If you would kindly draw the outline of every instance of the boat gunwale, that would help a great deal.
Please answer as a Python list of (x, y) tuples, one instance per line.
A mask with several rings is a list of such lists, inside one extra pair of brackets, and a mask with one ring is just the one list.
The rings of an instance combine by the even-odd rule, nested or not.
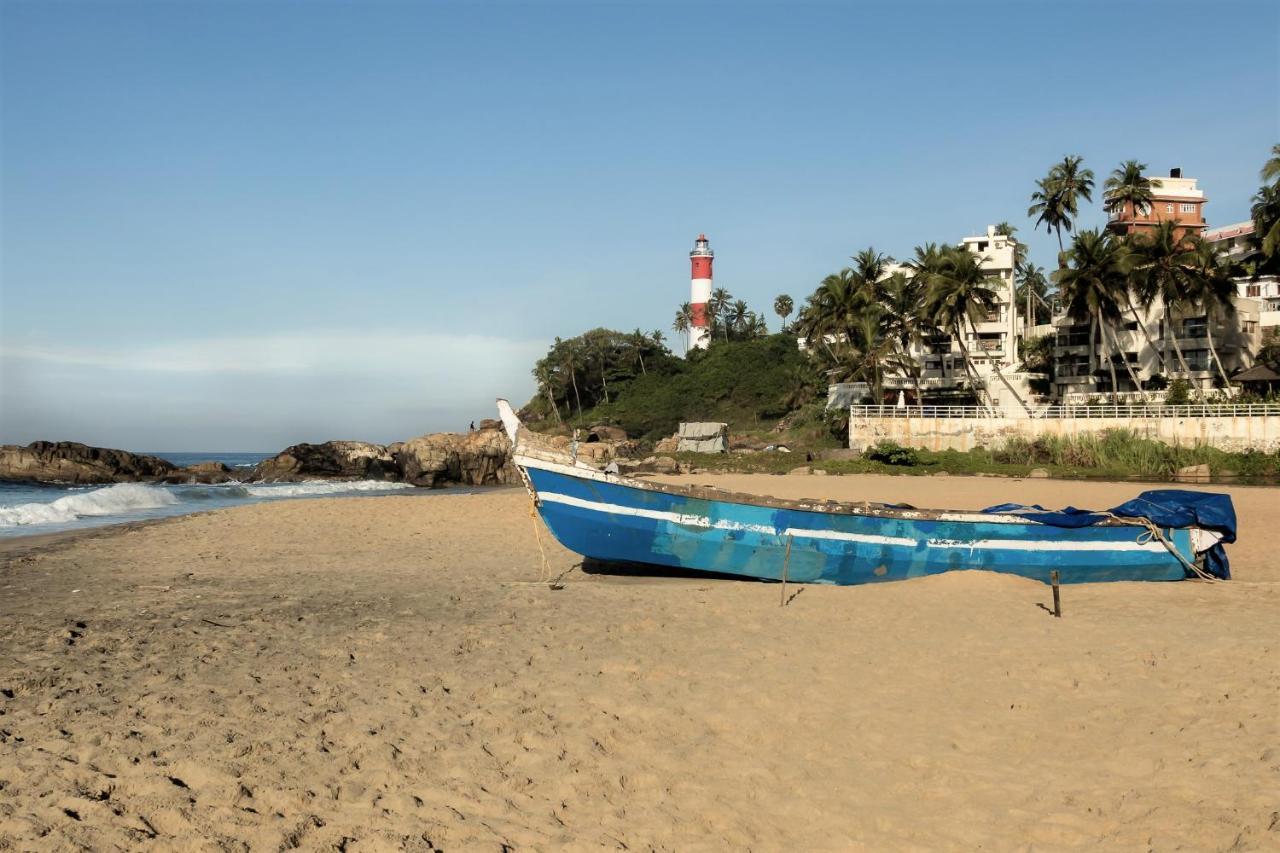
[[(962, 523), (1021, 524), (1045, 527), (1055, 526), (1011, 512), (986, 514), (979, 510), (923, 508), (895, 506), (878, 502), (863, 501), (855, 503), (813, 498), (790, 499), (732, 491), (709, 485), (659, 483), (607, 472), (575, 460), (572, 454), (536, 441), (540, 437), (522, 425), (513, 448), (513, 461), (522, 468), (552, 465), (565, 469), (554, 473), (670, 495), (772, 509), (781, 509), (822, 514), (856, 516), (907, 521), (932, 521)], [(1147, 526), (1147, 522), (1108, 516), (1089, 526)], [(526, 484), (536, 498), (537, 494), (531, 483)]]

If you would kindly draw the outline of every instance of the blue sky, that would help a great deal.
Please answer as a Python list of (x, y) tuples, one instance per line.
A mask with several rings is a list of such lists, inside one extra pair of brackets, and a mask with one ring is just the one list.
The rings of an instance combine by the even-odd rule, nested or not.
[[(1053, 241), (1024, 217), (1032, 182), (1065, 153), (1081, 153), (1100, 178), (1127, 157), (1200, 178), (1211, 225), (1243, 220), (1269, 145), (1280, 139), (1280, 8), (1273, 3), (466, 3), (13, 3), (0, 4), (0, 214), (0, 440), (68, 439), (136, 449), (274, 450), (294, 441), (345, 438), (391, 441), (489, 416), (493, 396), (530, 397), (529, 368), (553, 338), (597, 327), (665, 329), (688, 292), (688, 249), (703, 230), (717, 252), (716, 283), (763, 309), (782, 291), (801, 301), (821, 277), (866, 245), (902, 258), (921, 241), (954, 241), (1003, 219), (1019, 226), (1039, 264), (1053, 264)], [(1085, 226), (1103, 221), (1097, 206), (1082, 216)]]

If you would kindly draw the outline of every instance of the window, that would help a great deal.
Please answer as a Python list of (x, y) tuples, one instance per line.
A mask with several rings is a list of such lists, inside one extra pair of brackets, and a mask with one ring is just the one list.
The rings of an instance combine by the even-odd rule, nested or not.
[(1146, 216), (1150, 214), (1151, 210), (1150, 204), (1144, 203), (1138, 205), (1136, 209), (1138, 214), (1142, 216)]
[(1172, 202), (1166, 204), (1166, 213), (1170, 213), (1170, 214), (1174, 212), (1174, 206)]
[(1226, 240), (1226, 248), (1230, 249), (1234, 248), (1236, 244), (1236, 238), (1231, 237)]
[(1180, 207), (1181, 212), (1186, 213), (1192, 213), (1196, 212), (1197, 207), (1195, 203), (1191, 203), (1183, 202)]
[(1261, 296), (1261, 285), (1254, 284), (1246, 285), (1246, 293), (1247, 297), (1255, 298)]
[(1056, 336), (1055, 345), (1059, 347), (1078, 346), (1087, 346), (1091, 343), (1090, 338), (1090, 327), (1086, 325), (1060, 327)]

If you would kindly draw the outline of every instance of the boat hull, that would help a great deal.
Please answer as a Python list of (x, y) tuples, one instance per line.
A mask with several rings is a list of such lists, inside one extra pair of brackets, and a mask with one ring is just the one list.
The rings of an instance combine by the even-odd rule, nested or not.
[[(844, 585), (908, 579), (957, 570), (985, 570), (1006, 573), (1048, 582), (1050, 571), (1058, 570), (1062, 583), (1121, 581), (1182, 580), (1186, 574), (1183, 562), (1139, 525), (1101, 525), (1072, 529), (1026, 521), (1012, 516), (971, 513), (832, 513), (699, 497), (627, 484), (619, 478), (534, 462), (521, 465), (536, 495), (541, 516), (557, 539), (568, 549), (600, 561), (634, 562), (771, 580), (781, 579), (785, 561), (787, 580)], [(1189, 529), (1163, 529), (1163, 533), (1186, 560), (1194, 561)]]

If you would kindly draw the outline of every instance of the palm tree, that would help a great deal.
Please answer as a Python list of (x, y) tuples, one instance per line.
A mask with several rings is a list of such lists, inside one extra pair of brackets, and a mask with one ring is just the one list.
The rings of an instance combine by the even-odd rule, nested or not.
[(1231, 385), (1213, 341), (1212, 328), (1218, 318), (1228, 319), (1236, 314), (1234, 299), (1237, 291), (1234, 276), (1240, 272), (1236, 265), (1223, 256), (1207, 241), (1199, 238), (1192, 241), (1191, 256), (1191, 289), (1187, 296), (1188, 301), (1206, 312), (1206, 335), (1209, 349), (1225, 388)]
[(989, 286), (979, 258), (965, 249), (931, 244), (915, 248), (915, 257), (905, 265), (912, 271), (912, 280), (923, 290), (923, 313), (930, 321), (949, 332), (960, 348), (964, 366), (976, 394), (982, 399), (986, 388), (978, 377), (963, 337), (968, 329), (977, 337), (976, 322), (998, 307), (998, 295)]
[(754, 338), (764, 337), (768, 335), (767, 321), (763, 315), (752, 312), (748, 329), (749, 337)]
[[(1164, 220), (1146, 234), (1132, 238), (1128, 245), (1131, 256), (1131, 281), (1138, 303), (1147, 311), (1157, 302), (1163, 303), (1165, 318), (1164, 326), (1166, 347), (1171, 343), (1183, 374), (1190, 372), (1173, 330), (1173, 319), (1179, 308), (1186, 305), (1186, 295), (1192, 288), (1190, 269), (1193, 259), (1186, 242), (1180, 233), (1176, 221)], [(1145, 332), (1145, 327), (1140, 321), (1139, 325)]]
[(1027, 251), (1027, 247), (1015, 238), (1015, 233), (1018, 229), (1006, 221), (1003, 221), (994, 226), (994, 230), (997, 235), (1008, 237), (1014, 244), (1014, 263), (1015, 267), (1021, 265), (1026, 259)]
[(1037, 181), (1037, 189), (1031, 196), (1032, 203), (1027, 215), (1036, 217), (1036, 225), (1045, 225), (1046, 229), (1056, 233), (1060, 248), (1059, 268), (1064, 265), (1062, 231), (1070, 232), (1078, 212), (1079, 201), (1091, 202), (1094, 183), (1093, 171), (1082, 167), (1082, 157), (1070, 154), (1051, 167), (1047, 176)]
[(1021, 304), (1025, 304), (1025, 336), (1029, 337), (1031, 327), (1035, 325), (1040, 306), (1047, 304), (1045, 300), (1048, 292), (1048, 282), (1044, 270), (1028, 260), (1016, 265), (1015, 271), (1016, 279), (1016, 301)]
[(601, 381), (601, 388), (605, 404), (611, 402), (607, 384), (607, 368), (612, 354), (613, 344), (604, 334), (588, 333), (584, 336), (589, 357), (594, 357), (598, 362), (598, 369)]
[[(1100, 339), (1099, 352), (1107, 353), (1107, 364), (1110, 375), (1113, 401), (1118, 390), (1115, 363), (1117, 357), (1121, 359), (1136, 387), (1141, 391), (1141, 384), (1119, 345), (1114, 326), (1122, 318), (1121, 305), (1122, 294), (1128, 287), (1125, 249), (1121, 242), (1105, 232), (1091, 229), (1077, 233), (1069, 254), (1070, 264), (1054, 274), (1062, 294), (1068, 315), (1078, 320), (1090, 320), (1091, 338)], [(1106, 339), (1106, 331), (1112, 332), (1110, 344)]]
[(1147, 178), (1143, 173), (1148, 166), (1133, 159), (1122, 162), (1104, 182), (1104, 208), (1111, 216), (1123, 216), (1127, 209), (1134, 217), (1145, 208), (1149, 208), (1153, 200), (1152, 188), (1161, 187), (1161, 181)]
[(843, 340), (847, 342), (852, 339), (852, 329), (863, 310), (866, 306), (861, 297), (858, 278), (852, 269), (844, 268), (840, 272), (827, 275), (808, 298), (806, 306), (801, 310), (794, 328), (797, 334), (805, 339), (810, 347), (822, 346), (828, 357), (834, 359), (834, 345)]
[(731, 293), (724, 288), (716, 288), (712, 293), (707, 304), (707, 310), (712, 320), (721, 320), (720, 325), (725, 334), (725, 340), (728, 340), (728, 325), (725, 321), (731, 304), (733, 300)]
[(644, 361), (644, 352), (650, 343), (650, 337), (638, 327), (627, 337), (627, 344), (638, 360), (639, 365), (643, 375), (647, 375), (647, 370)]
[(1260, 179), (1265, 184), (1280, 184), (1280, 143), (1272, 145), (1271, 155), (1260, 171)]
[(886, 276), (888, 264), (892, 262), (892, 258), (876, 251), (871, 246), (860, 251), (850, 259), (854, 261), (853, 269), (858, 279), (863, 299), (868, 303), (879, 303), (884, 295), (882, 281)]
[(793, 312), (794, 306), (792, 298), (786, 294), (781, 294), (775, 298), (773, 305), (774, 312), (779, 316), (782, 321), (782, 327), (781, 331), (787, 331), (786, 320), (789, 315)]
[(1280, 272), (1280, 212), (1280, 182), (1262, 186), (1252, 198), (1251, 216), (1254, 226), (1253, 244), (1261, 256), (1260, 269), (1254, 271), (1256, 276), (1265, 272)]
[(726, 332), (731, 331), (741, 337), (746, 337), (749, 326), (751, 315), (748, 305), (743, 299), (735, 300), (726, 310)]
[(922, 340), (925, 333), (933, 331), (932, 325), (922, 310), (922, 288), (912, 279), (902, 272), (895, 272), (885, 280), (886, 297), (883, 306), (885, 310), (881, 318), (881, 329), (886, 339), (892, 342), (896, 350), (893, 366), (911, 378), (915, 389), (917, 404), (922, 398), (919, 363), (910, 355), (912, 345)]
[(553, 352), (559, 351), (560, 355), (560, 366), (568, 374), (574, 395), (578, 416), (582, 417), (582, 405), (576, 378), (577, 369), (582, 368), (581, 355), (574, 341), (566, 342), (556, 336), (553, 347)]
[(1032, 202), (1027, 211), (1027, 217), (1036, 217), (1035, 227), (1044, 226), (1047, 232), (1056, 233), (1060, 248), (1060, 258), (1064, 249), (1061, 234), (1062, 226), (1065, 220), (1069, 221), (1060, 199), (1057, 194), (1050, 176), (1036, 181), (1037, 188), (1030, 197)]
[(553, 389), (553, 371), (550, 365), (544, 360), (540, 360), (535, 366), (534, 375), (540, 390), (546, 398), (552, 409), (557, 423), (563, 423)]
[(660, 351), (664, 350), (665, 336), (663, 332), (659, 329), (655, 329), (650, 333), (649, 338)]
[(675, 315), (675, 319), (672, 325), (672, 330), (679, 334), (684, 335), (683, 347), (686, 355), (689, 347), (689, 334), (692, 327), (692, 308), (691, 303), (685, 302), (680, 306)]
[[(1089, 169), (1082, 167), (1083, 157), (1076, 155), (1068, 155), (1054, 167), (1051, 173), (1053, 175), (1058, 194), (1062, 197), (1065, 210), (1073, 218), (1078, 215), (1078, 201), (1092, 202), (1092, 193), (1094, 186), (1094, 173)], [(1065, 226), (1070, 229), (1070, 222)]]

